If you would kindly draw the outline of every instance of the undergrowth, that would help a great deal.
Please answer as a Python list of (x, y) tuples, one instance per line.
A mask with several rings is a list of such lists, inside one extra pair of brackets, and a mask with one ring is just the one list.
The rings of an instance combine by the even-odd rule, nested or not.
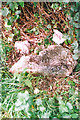
[[(17, 3), (11, 2), (12, 3), (7, 2), (7, 4), (4, 9), (4, 7), (2, 7), (4, 19), (5, 21), (7, 15), (9, 14), (7, 22), (9, 26), (10, 25), (15, 26), (16, 28), (14, 32), (13, 43), (9, 41), (7, 41), (6, 36), (5, 34), (5, 37), (1, 39), (1, 43), (0, 47), (1, 47), (0, 51), (1, 55), (1, 71), (0, 75), (1, 79), (0, 81), (1, 85), (1, 118), (55, 118), (62, 119), (66, 118), (71, 120), (72, 118), (78, 120), (79, 116), (79, 105), (78, 84), (80, 65), (80, 60), (78, 56), (78, 54), (73, 51), (79, 49), (77, 45), (79, 41), (77, 33), (78, 29), (75, 29), (75, 24), (73, 24), (73, 29), (69, 27), (69, 34), (71, 38), (70, 40), (67, 39), (65, 43), (68, 47), (72, 45), (73, 46), (72, 50), (74, 54), (74, 59), (76, 59), (78, 63), (74, 70), (74, 71), (70, 77), (65, 78), (62, 80), (56, 80), (55, 85), (56, 86), (50, 86), (50, 88), (55, 87), (53, 91), (48, 92), (50, 91), (44, 89), (40, 89), (38, 83), (42, 80), (47, 81), (47, 78), (41, 75), (34, 76), (33, 74), (25, 72), (27, 70), (24, 70), (21, 74), (15, 73), (14, 75), (9, 72), (9, 67), (7, 62), (12, 51), (14, 50), (13, 45), (15, 41), (20, 40), (21, 40), (20, 32), (16, 33), (18, 28), (18, 26), (14, 24), (14, 20), (16, 24), (20, 24), (20, 18), (19, 14), (23, 11), (26, 15), (27, 20), (29, 17), (28, 12), (28, 14), (24, 12), (25, 7), (24, 6), (24, 2)], [(35, 19), (34, 19), (38, 24), (38, 28), (37, 28), (33, 31), (32, 32), (32, 28), (28, 29), (25, 31), (26, 33), (38, 35), (40, 31), (38, 31), (42, 28), (49, 33), (53, 26), (58, 26), (59, 31), (60, 29), (57, 23), (60, 21), (52, 20), (51, 21), (53, 24), (50, 25), (47, 17), (44, 18), (40, 17), (38, 13), (34, 13), (35, 11), (33, 11), (34, 15)], [(74, 10), (76, 15), (75, 18), (77, 21), (78, 9), (78, 3), (52, 3), (46, 3), (47, 5), (39, 3), (33, 3), (33, 7), (37, 9), (41, 6), (39, 5), (44, 6), (43, 8), (52, 6), (51, 7), (50, 9), (48, 8), (46, 9), (50, 10), (53, 9), (54, 11), (58, 13), (57, 8), (60, 9), (59, 7), (62, 7), (68, 9), (68, 5), (70, 5), (71, 10), (71, 15), (72, 19), (70, 18), (73, 22), (74, 16)], [(50, 45), (53, 39), (49, 36), (47, 36), (43, 43), (44, 44)], [(61, 86), (64, 88), (62, 91), (62, 88), (60, 89), (62, 82), (66, 83), (68, 84)], [(42, 18), (41, 19), (41, 23), (39, 23), (38, 17)], [(51, 14), (48, 10), (48, 14), (46, 11), (46, 15)], [(26, 4), (25, 2), (25, 6), (28, 5), (32, 4), (32, 3)], [(66, 10), (62, 12), (64, 12), (64, 17), (66, 13)], [(8, 12), (4, 13), (6, 9)], [(70, 15), (69, 10), (68, 11), (68, 15)], [(68, 86), (67, 90), (64, 89)], [(60, 30), (65, 32), (64, 28), (63, 30)], [(12, 16), (10, 16), (10, 11), (11, 13)], [(15, 15), (13, 19), (13, 14)], [(15, 37), (17, 39), (14, 41)], [(33, 15), (32, 13), (29, 15)], [(64, 23), (67, 24), (67, 22)], [(53, 31), (50, 32), (53, 33)], [(15, 13), (16, 10), (16, 15)], [(40, 44), (42, 43), (37, 43)]]

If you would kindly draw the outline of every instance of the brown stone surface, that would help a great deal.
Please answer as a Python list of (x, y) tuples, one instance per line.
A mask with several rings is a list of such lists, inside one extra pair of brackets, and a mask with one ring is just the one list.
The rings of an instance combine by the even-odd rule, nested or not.
[(60, 45), (51, 45), (50, 47), (49, 45), (47, 49), (45, 49), (38, 54), (40, 55), (32, 55), (26, 56), (22, 56), (19, 61), (12, 66), (10, 70), (11, 73), (19, 72), (19, 73), (23, 71), (25, 67), (26, 68), (28, 69), (25, 71), (35, 73), (39, 73), (43, 75), (46, 75), (51, 77), (55, 77), (59, 78), (62, 77), (62, 78), (70, 75), (72, 72), (74, 68), (77, 63), (77, 62), (73, 60), (72, 55), (72, 53), (66, 48), (64, 48)]

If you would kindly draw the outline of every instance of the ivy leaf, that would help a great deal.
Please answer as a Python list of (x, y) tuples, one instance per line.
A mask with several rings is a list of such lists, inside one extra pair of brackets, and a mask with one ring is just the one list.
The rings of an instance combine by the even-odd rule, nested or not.
[(29, 87), (31, 88), (32, 86), (32, 84), (30, 80), (25, 80), (25, 84)]
[(8, 8), (4, 7), (2, 10), (2, 14), (3, 16), (7, 16), (9, 12)]
[(19, 5), (22, 7), (24, 7), (24, 2), (19, 2)]

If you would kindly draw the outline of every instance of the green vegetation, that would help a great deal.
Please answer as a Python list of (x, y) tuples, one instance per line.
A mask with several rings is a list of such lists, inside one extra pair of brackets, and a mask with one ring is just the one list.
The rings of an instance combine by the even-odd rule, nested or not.
[[(79, 50), (79, 11), (78, 11), (80, 4), (80, 2), (66, 3), (61, 2), (55, 3), (37, 3), (35, 2), (31, 4), (29, 1), (29, 3), (19, 2), (6, 2), (8, 3), (3, 2), (2, 5), (2, 22), (6, 21), (6, 27), (2, 25), (4, 29), (5, 27), (6, 33), (5, 33), (3, 28), (2, 30), (2, 39), (0, 39), (1, 43), (0, 46), (1, 60), (0, 64), (1, 68), (0, 78), (1, 78), (0, 84), (1, 82), (1, 105), (0, 103), (2, 113), (1, 114), (1, 118), (57, 118), (59, 119), (70, 118), (70, 120), (73, 118), (76, 120), (80, 119), (79, 118), (79, 108), (78, 103), (79, 105), (78, 84), (80, 67)], [(77, 60), (78, 64), (73, 72), (73, 74), (66, 78), (65, 77), (63, 81), (59, 80), (56, 80), (56, 83), (53, 87), (53, 83), (51, 87), (56, 88), (50, 92), (52, 93), (50, 95), (48, 90), (41, 90), (38, 86), (39, 81), (43, 79), (45, 81), (46, 77), (41, 75), (38, 75), (34, 76), (33, 74), (25, 72), (27, 70), (25, 70), (20, 74), (17, 73), (13, 75), (9, 71), (9, 69), (12, 64), (8, 64), (12, 61), (9, 62), (9, 59), (14, 59), (17, 57), (16, 54), (12, 54), (14, 53), (14, 49), (13, 44), (14, 46), (15, 41), (21, 41), (22, 30), (21, 32), (20, 29), (20, 24), (22, 27), (23, 23), (21, 25), (20, 21), (21, 19), (25, 21), (21, 16), (22, 15), (23, 17), (26, 16), (26, 24), (30, 21), (28, 21), (29, 15), (30, 17), (31, 21), (33, 17), (34, 23), (36, 23), (37, 23), (37, 27), (34, 26), (36, 25), (30, 26), (31, 23), (29, 23), (29, 27), (24, 30), (24, 33), (36, 36), (45, 31), (47, 34), (45, 39), (41, 41), (39, 41), (38, 45), (42, 45), (44, 44), (45, 46), (52, 45), (52, 42), (53, 43), (51, 34), (53, 34), (53, 30), (56, 26), (58, 30), (59, 30), (67, 36), (63, 46), (67, 46), (73, 53), (73, 59)], [(48, 15), (50, 15), (51, 10), (58, 14), (59, 20), (57, 21), (56, 19), (48, 18)], [(28, 6), (32, 5), (33, 10), (36, 9), (36, 13), (35, 11), (29, 12), (31, 11), (24, 12), (24, 8), (28, 5)], [(40, 6), (39, 7), (40, 4), (43, 9), (44, 12), (46, 8), (46, 16), (43, 12), (43, 16), (39, 13), (42, 11), (37, 12), (37, 10)], [(60, 22), (63, 18), (59, 17), (62, 13), (64, 17), (63, 23), (66, 25), (64, 26), (63, 24), (61, 29), (59, 27)], [(61, 85), (65, 89), (63, 90), (60, 89)], [(66, 30), (66, 26), (68, 26), (68, 33)], [(66, 16), (68, 17), (68, 21), (65, 20)], [(69, 86), (69, 90), (66, 90), (67, 86)], [(33, 48), (31, 48), (31, 52), (33, 52)], [(66, 83), (63, 86), (62, 82)], [(8, 38), (7, 35), (7, 31), (8, 33)], [(62, 10), (61, 14), (60, 10)], [(39, 53), (39, 51), (36, 52)]]

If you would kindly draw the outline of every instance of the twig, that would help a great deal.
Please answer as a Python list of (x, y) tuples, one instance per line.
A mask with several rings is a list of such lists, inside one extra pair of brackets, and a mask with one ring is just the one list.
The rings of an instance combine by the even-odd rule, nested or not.
[(29, 20), (30, 19), (25, 12), (23, 6), (22, 8), (23, 12), (27, 20)]

